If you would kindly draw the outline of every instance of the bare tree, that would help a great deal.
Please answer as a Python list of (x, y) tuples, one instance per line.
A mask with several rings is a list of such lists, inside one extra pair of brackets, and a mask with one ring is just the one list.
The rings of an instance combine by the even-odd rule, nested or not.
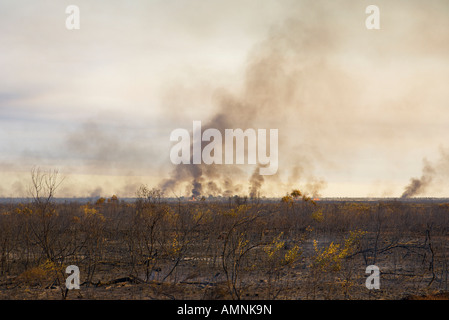
[(69, 227), (69, 223), (64, 223), (62, 217), (58, 215), (54, 201), (56, 191), (65, 178), (60, 178), (58, 170), (51, 170), (43, 171), (39, 168), (33, 167), (31, 171), (31, 185), (29, 189), (30, 194), (33, 200), (31, 207), (31, 213), (28, 220), (30, 229), (35, 241), (42, 251), (43, 257), (52, 266), (51, 269), (54, 273), (55, 278), (54, 282), (61, 287), (62, 298), (66, 297), (67, 291), (62, 288), (63, 279), (65, 278), (65, 273), (63, 267), (68, 242), (64, 238)]

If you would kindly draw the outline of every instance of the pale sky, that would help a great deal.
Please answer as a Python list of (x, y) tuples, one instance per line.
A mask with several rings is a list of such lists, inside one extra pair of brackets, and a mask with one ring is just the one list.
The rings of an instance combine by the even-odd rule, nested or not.
[[(305, 190), (316, 181), (324, 181), (319, 190), (321, 196), (364, 197), (400, 196), (412, 177), (420, 177), (424, 158), (439, 167), (438, 177), (422, 196), (449, 196), (449, 185), (443, 181), (448, 175), (442, 153), (449, 148), (449, 2), (445, 0), (419, 1), (415, 0), (333, 1), (301, 0), (179, 0), (121, 1), (79, 0), (69, 1), (21, 0), (1, 0), (0, 6), (0, 197), (25, 197), (32, 166), (58, 170), (66, 178), (56, 196), (132, 196), (141, 183), (155, 187), (173, 171), (170, 159), (170, 132), (177, 128), (191, 129), (193, 120), (207, 122), (226, 107), (217, 103), (217, 97), (226, 92), (237, 100), (253, 105), (254, 120), (245, 123), (253, 129), (269, 124), (280, 131), (279, 175), (265, 180), (260, 192), (265, 196), (282, 195), (294, 187)], [(372, 3), (380, 8), (380, 30), (367, 30), (365, 8)], [(80, 30), (66, 30), (67, 5), (77, 5), (80, 10)], [(247, 191), (247, 177), (240, 177), (243, 192)], [(259, 99), (258, 93), (269, 96), (266, 100)], [(176, 194), (184, 195), (185, 187), (180, 188)], [(299, 166), (302, 174), (293, 174)]]

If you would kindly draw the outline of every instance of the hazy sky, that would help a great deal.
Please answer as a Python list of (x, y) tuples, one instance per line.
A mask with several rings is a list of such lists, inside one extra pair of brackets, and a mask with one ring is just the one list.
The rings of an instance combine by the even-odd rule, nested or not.
[[(0, 6), (0, 196), (25, 196), (32, 166), (58, 169), (66, 178), (57, 196), (130, 196), (142, 182), (152, 187), (169, 177), (174, 168), (169, 159), (171, 131), (177, 128), (191, 129), (193, 120), (209, 121), (229, 109), (231, 119), (240, 119), (239, 110), (246, 115), (243, 124), (251, 128), (278, 128), (280, 142), (278, 175), (265, 179), (261, 191), (263, 195), (283, 195), (293, 187), (316, 189), (321, 196), (400, 196), (412, 177), (421, 177), (424, 158), (438, 168), (437, 177), (422, 196), (448, 196), (446, 156), (449, 145), (449, 2), (445, 0), (415, 1), (411, 0), (337, 1), (295, 0), (209, 0), (87, 1), (1, 0)], [(65, 8), (73, 4), (80, 8), (81, 30), (67, 30)], [(380, 30), (367, 30), (365, 7), (375, 3), (380, 9)], [(238, 175), (241, 192), (246, 193), (248, 177)], [(188, 195), (188, 186), (180, 186), (174, 193)], [(225, 105), (232, 100), (233, 107)]]

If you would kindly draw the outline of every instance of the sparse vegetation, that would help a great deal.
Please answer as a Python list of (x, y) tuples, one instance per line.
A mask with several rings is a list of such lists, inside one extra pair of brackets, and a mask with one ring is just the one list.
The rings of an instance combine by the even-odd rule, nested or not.
[[(400, 299), (409, 296), (435, 295), (448, 290), (448, 239), (449, 204), (432, 202), (362, 202), (312, 201), (297, 189), (277, 201), (253, 201), (249, 203), (246, 198), (235, 197), (222, 201), (167, 201), (160, 190), (140, 187), (135, 202), (121, 201), (118, 197), (100, 198), (92, 203), (58, 203), (52, 198), (58, 183), (57, 172), (45, 173), (33, 171), (34, 198), (25, 204), (0, 204), (0, 298), (43, 299), (56, 298), (122, 298), (191, 299)], [(65, 290), (65, 267), (72, 264), (78, 265), (81, 275), (81, 289), (75, 293)], [(365, 288), (365, 267), (375, 263), (381, 270), (381, 290), (371, 291)]]

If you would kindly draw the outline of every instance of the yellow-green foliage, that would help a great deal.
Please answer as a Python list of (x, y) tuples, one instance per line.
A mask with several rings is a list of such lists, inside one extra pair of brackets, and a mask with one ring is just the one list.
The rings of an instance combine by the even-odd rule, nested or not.
[(366, 231), (358, 230), (354, 230), (356, 231), (350, 231), (349, 235), (345, 240), (343, 248), (340, 254), (342, 258), (345, 258), (350, 255), (353, 254), (356, 249), (362, 238), (366, 233)]
[(169, 207), (165, 207), (164, 206), (162, 215), (163, 214), (165, 222), (167, 222), (169, 226), (174, 227), (176, 227), (179, 218), (179, 214), (174, 211), (170, 208)]
[(323, 249), (318, 248), (318, 243), (315, 239), (313, 244), (314, 248), (315, 254), (312, 259), (311, 267), (316, 271), (324, 272), (333, 271), (337, 271), (341, 269), (343, 259), (354, 253), (355, 250), (361, 238), (366, 232), (362, 231), (350, 231), (349, 237), (347, 237), (342, 245), (331, 242), (328, 247), (322, 248)]
[(48, 206), (45, 210), (41, 207), (34, 207), (34, 211), (32, 205), (30, 209), (30, 206), (20, 203), (16, 209), (16, 214), (21, 215), (27, 217), (47, 217), (58, 216), (58, 214), (55, 209), (51, 206)]
[(172, 256), (176, 256), (180, 254), (182, 247), (181, 243), (179, 241), (178, 236), (179, 235), (175, 234), (172, 239), (168, 248), (168, 254)]
[(292, 249), (288, 250), (283, 256), (282, 251), (285, 246), (285, 241), (281, 240), (283, 235), (282, 231), (277, 237), (273, 239), (272, 243), (264, 248), (265, 253), (267, 254), (268, 260), (272, 263), (282, 265), (287, 265), (292, 263), (296, 261), (299, 257), (301, 255), (299, 246), (295, 245)]
[(286, 252), (284, 256), (284, 263), (285, 265), (294, 263), (300, 256), (301, 255), (300, 248), (298, 245), (295, 245), (294, 247)]
[(236, 208), (235, 208), (228, 210), (223, 213), (223, 215), (227, 216), (234, 217), (240, 216), (244, 214), (248, 211), (248, 205), (240, 205)]
[(317, 222), (321, 222), (325, 220), (324, 219), (323, 213), (321, 209), (317, 210), (312, 213), (312, 219)]
[(94, 208), (89, 207), (89, 205), (84, 205), (86, 206), (82, 206), (84, 214), (84, 218), (86, 219), (93, 220), (99, 222), (103, 222), (105, 221), (105, 217)]
[(291, 193), (290, 195), (295, 198), (297, 198), (303, 195), (302, 194), (300, 191), (301, 190), (296, 189), (294, 189)]
[(213, 214), (211, 210), (209, 209), (196, 208), (194, 211), (193, 216), (194, 221), (197, 222), (206, 223), (210, 223), (213, 219)]
[(369, 213), (371, 210), (370, 206), (366, 204), (358, 203), (347, 203), (342, 207), (341, 211), (344, 212), (351, 214), (356, 214)]
[(281, 198), (281, 202), (287, 204), (288, 207), (291, 207), (293, 205), (294, 201), (292, 196), (288, 195), (285, 196)]
[(55, 277), (55, 273), (61, 271), (63, 267), (58, 265), (50, 260), (46, 260), (46, 261), (35, 267), (29, 269), (20, 274), (17, 279), (18, 282), (21, 283), (33, 286), (42, 285), (50, 281)]
[(318, 247), (318, 243), (315, 239), (313, 245), (314, 246), (315, 256), (313, 257), (313, 261), (311, 267), (315, 270), (324, 272), (329, 271), (338, 271), (341, 266), (341, 259), (339, 253), (340, 245), (332, 242), (327, 248), (319, 249)]
[(16, 213), (19, 215), (23, 215), (28, 217), (32, 215), (33, 213), (32, 209), (27, 206), (23, 205), (24, 204), (19, 204), (17, 208), (16, 209)]
[(307, 202), (309, 202), (316, 206), (317, 205), (315, 201), (313, 199), (306, 195), (301, 193), (300, 190), (296, 189), (294, 189), (290, 194), (286, 194), (285, 196), (281, 198), (281, 202), (287, 204), (288, 207), (292, 207), (294, 205), (295, 199), (297, 199), (300, 197), (302, 197), (302, 201)]
[(281, 240), (281, 238), (283, 235), (282, 231), (277, 237), (273, 239), (272, 243), (264, 248), (264, 250), (266, 253), (268, 257), (268, 259), (273, 259), (276, 255), (284, 246), (285, 242)]
[(242, 232), (238, 238), (238, 241), (236, 251), (239, 256), (243, 255), (245, 251), (247, 251), (248, 248), (247, 247), (249, 243), (249, 240), (245, 238), (245, 234), (243, 233)]
[(106, 199), (104, 197), (100, 197), (99, 200), (98, 198), (95, 204), (98, 205), (103, 205), (105, 203)]

